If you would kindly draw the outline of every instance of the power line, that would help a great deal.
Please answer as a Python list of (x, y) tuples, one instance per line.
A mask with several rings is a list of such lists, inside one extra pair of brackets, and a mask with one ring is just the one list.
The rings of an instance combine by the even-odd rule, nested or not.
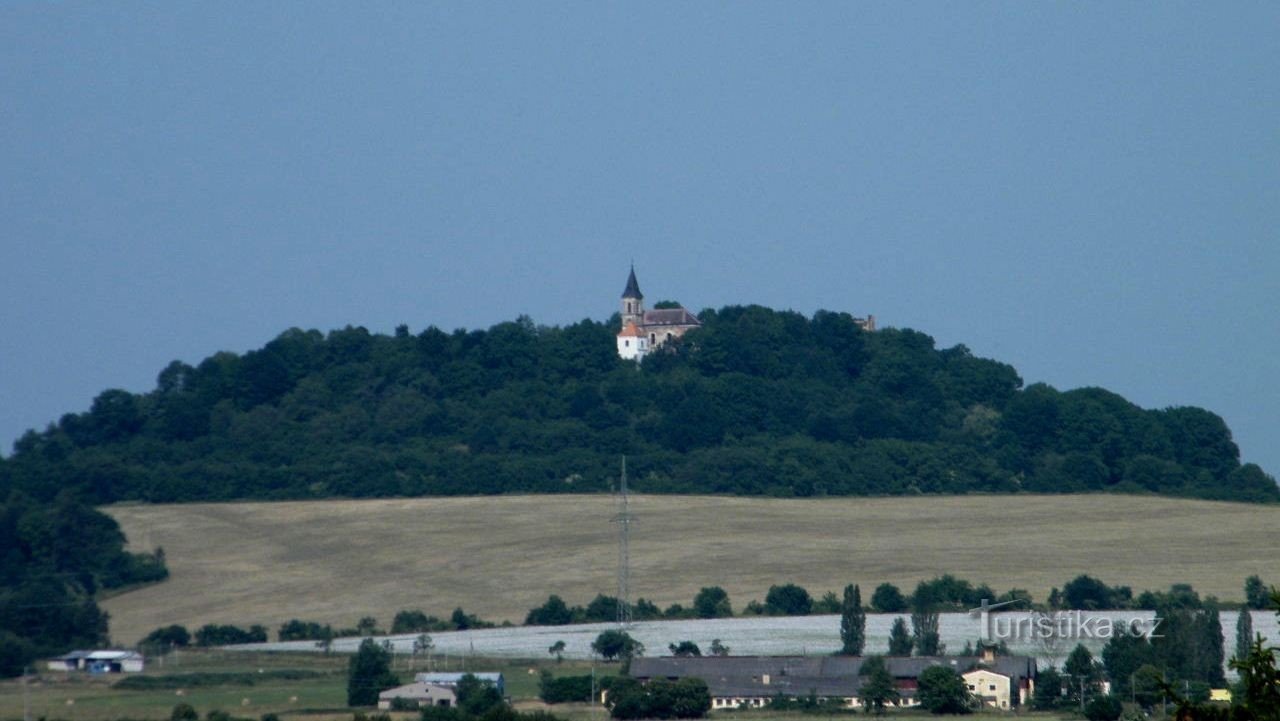
[(635, 519), (629, 510), (629, 498), (627, 484), (626, 455), (622, 456), (618, 501), (618, 512), (611, 521), (619, 524), (619, 555), (617, 577), (618, 592), (617, 605), (617, 620), (619, 627), (625, 629), (632, 625), (632, 610), (630, 602), (629, 559), (629, 543), (630, 525)]

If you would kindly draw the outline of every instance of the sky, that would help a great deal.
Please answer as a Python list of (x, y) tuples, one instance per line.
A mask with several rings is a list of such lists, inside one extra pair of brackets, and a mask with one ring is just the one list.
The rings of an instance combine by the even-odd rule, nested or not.
[(695, 310), (734, 304), (874, 314), (880, 326), (909, 327), (1016, 366), (1026, 383), (1107, 387), (1146, 408), (1199, 405), (1225, 417), (1246, 459), (1280, 474), (1280, 328), (1275, 317), (1280, 284), (1280, 3), (636, 3), (8, 2), (0, 5), (0, 444), (6, 455), (21, 432), (85, 409), (104, 388), (150, 391), (166, 363), (258, 348), (287, 328), (481, 328), (525, 314), (550, 326), (614, 313), (632, 261), (647, 300), (675, 299)]

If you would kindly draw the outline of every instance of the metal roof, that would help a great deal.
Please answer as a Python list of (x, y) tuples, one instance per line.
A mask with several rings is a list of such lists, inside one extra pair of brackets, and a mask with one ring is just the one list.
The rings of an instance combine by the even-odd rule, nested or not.
[[(804, 696), (812, 693), (819, 696), (852, 697), (857, 695), (861, 684), (860, 671), (865, 658), (844, 656), (799, 657), (661, 657), (633, 659), (630, 672), (634, 678), (671, 678), (695, 677), (704, 680), (715, 697), (756, 697), (777, 695)], [(981, 656), (885, 657), (886, 668), (896, 679), (913, 679), (932, 666), (950, 667), (960, 675), (976, 668), (985, 668), (1017, 680), (1035, 676), (1035, 661), (1029, 657), (1017, 656), (996, 657), (992, 662), (983, 663)]]
[(500, 685), (503, 681), (503, 675), (499, 672), (425, 672), (414, 675), (415, 681), (432, 684), (455, 685), (466, 675), (471, 675), (482, 681), (489, 681)]
[(646, 310), (643, 316), (643, 325), (648, 326), (679, 325), (690, 325), (695, 326), (700, 325), (700, 320), (694, 315), (682, 307), (678, 308)]

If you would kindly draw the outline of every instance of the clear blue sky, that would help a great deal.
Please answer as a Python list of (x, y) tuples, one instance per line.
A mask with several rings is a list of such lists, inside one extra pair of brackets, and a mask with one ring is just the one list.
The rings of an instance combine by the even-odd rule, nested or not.
[(1225, 416), (1246, 458), (1280, 473), (1280, 323), (1280, 3), (416, 3), (9, 3), (0, 5), (0, 436), (5, 451), (23, 430), (84, 409), (103, 388), (147, 391), (166, 362), (258, 347), (286, 328), (482, 327), (523, 314), (550, 325), (613, 313), (632, 258), (648, 300), (675, 298), (693, 308), (752, 302), (809, 313), (821, 307), (864, 314), (1015, 364), (1027, 382), (1111, 388), (1145, 407), (1198, 404)]

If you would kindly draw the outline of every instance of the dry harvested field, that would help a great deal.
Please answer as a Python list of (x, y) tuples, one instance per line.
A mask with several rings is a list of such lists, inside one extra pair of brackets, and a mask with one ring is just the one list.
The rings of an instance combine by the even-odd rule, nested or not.
[[(997, 588), (1023, 587), (1042, 600), (1052, 587), (1084, 572), (1141, 590), (1183, 581), (1226, 600), (1240, 600), (1243, 579), (1254, 572), (1274, 582), (1280, 572), (1273, 542), (1280, 520), (1280, 507), (1114, 495), (1050, 496), (776, 499), (634, 495), (631, 592), (662, 604), (689, 603), (700, 586), (723, 585), (736, 608), (763, 596), (771, 583), (797, 582), (817, 595), (855, 581), (865, 590), (887, 580), (910, 590), (918, 580), (949, 572)], [(605, 496), (501, 496), (344, 501), (115, 506), (104, 509), (120, 522), (135, 548), (164, 547), (172, 574), (170, 581), (108, 599), (112, 636), (128, 644), (165, 624), (262, 623), (273, 630), (290, 617), (350, 626), (365, 614), (387, 624), (398, 609), (417, 608), (445, 617), (456, 605), (489, 620), (521, 622), (527, 610), (556, 592), (572, 604), (584, 604), (597, 593), (615, 594), (617, 549), (614, 500)]]

